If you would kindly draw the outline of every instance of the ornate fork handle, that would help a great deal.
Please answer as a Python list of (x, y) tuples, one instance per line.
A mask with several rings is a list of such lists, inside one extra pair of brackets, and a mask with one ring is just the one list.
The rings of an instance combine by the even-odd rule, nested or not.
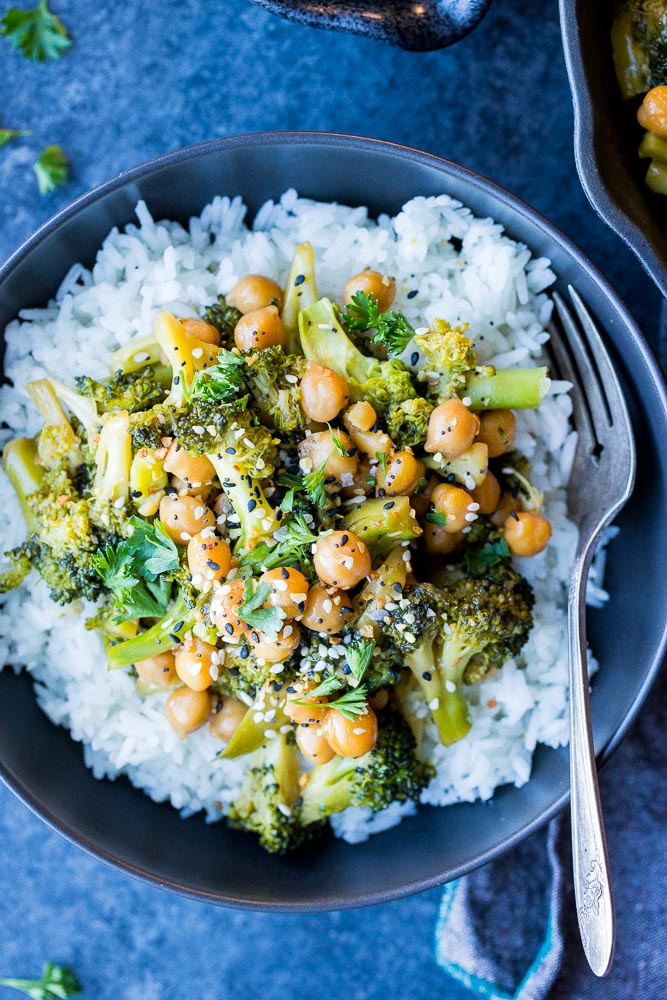
[(570, 764), (572, 843), (574, 886), (579, 926), (584, 949), (592, 969), (598, 976), (604, 976), (612, 965), (615, 940), (615, 914), (607, 851), (598, 786), (589, 703), (589, 685), (586, 657), (585, 586), (595, 541), (594, 535), (578, 555), (571, 578), (568, 608), (569, 623), (570, 719)]

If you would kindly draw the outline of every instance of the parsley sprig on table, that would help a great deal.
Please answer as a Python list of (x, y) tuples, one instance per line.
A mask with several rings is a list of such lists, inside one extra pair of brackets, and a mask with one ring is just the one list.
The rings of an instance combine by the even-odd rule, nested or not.
[(5, 128), (0, 126), (0, 147), (4, 146), (13, 139), (25, 136), (32, 135), (31, 130), (15, 129)]
[(132, 536), (124, 540), (115, 548), (108, 546), (94, 557), (95, 568), (107, 587), (112, 593), (118, 608), (122, 613), (117, 620), (131, 620), (137, 617), (163, 617), (169, 605), (172, 591), (172, 581), (163, 575), (178, 569), (179, 560), (177, 547), (157, 521), (152, 524), (134, 516), (131, 520), (134, 530)]
[(389, 311), (380, 312), (377, 300), (372, 296), (360, 290), (352, 296), (352, 300), (347, 306), (343, 318), (348, 328), (353, 331), (365, 331), (373, 329), (375, 331), (371, 339), (372, 343), (385, 345), (388, 355), (400, 355), (414, 335), (414, 329), (402, 313)]
[(0, 22), (0, 35), (6, 37), (11, 47), (22, 52), (25, 57), (39, 63), (60, 58), (70, 46), (71, 42), (66, 29), (58, 17), (49, 10), (49, 0), (40, 0), (36, 8), (27, 11), (12, 7), (7, 10)]
[(0, 978), (0, 985), (22, 992), (33, 1000), (66, 1000), (81, 993), (82, 987), (74, 971), (69, 967), (53, 963), (46, 963), (43, 968), (41, 979)]
[(61, 147), (54, 145), (49, 145), (40, 154), (34, 166), (34, 170), (37, 178), (40, 194), (47, 194), (66, 182), (69, 174), (69, 167), (68, 160)]

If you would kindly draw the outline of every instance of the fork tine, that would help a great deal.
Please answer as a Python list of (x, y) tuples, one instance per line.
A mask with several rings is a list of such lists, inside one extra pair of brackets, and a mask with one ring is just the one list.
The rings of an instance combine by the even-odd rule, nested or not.
[(586, 343), (578, 326), (569, 308), (559, 294), (555, 291), (554, 298), (558, 313), (567, 335), (568, 344), (580, 376), (581, 385), (585, 387), (585, 394), (595, 429), (597, 437), (605, 426), (611, 426), (611, 416), (607, 402), (600, 383), (600, 376), (591, 359), (586, 347)]
[(555, 324), (552, 335), (550, 345), (562, 378), (572, 382), (574, 388), (572, 396), (575, 424), (581, 440), (589, 451), (597, 440), (597, 436), (582, 383), (581, 374), (578, 374), (573, 364), (568, 348), (571, 348), (573, 340), (580, 337), (572, 315), (559, 294), (554, 291), (553, 298), (559, 318), (567, 336), (563, 339)]
[(597, 364), (613, 426), (619, 431), (630, 428), (630, 421), (626, 403), (619, 381), (606, 348), (595, 323), (585, 304), (573, 286), (568, 285), (569, 294)]

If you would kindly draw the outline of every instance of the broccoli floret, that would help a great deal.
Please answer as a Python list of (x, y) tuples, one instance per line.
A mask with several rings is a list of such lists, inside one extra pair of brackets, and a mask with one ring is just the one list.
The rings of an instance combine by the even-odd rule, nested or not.
[(47, 466), (64, 463), (69, 469), (74, 469), (83, 464), (85, 460), (81, 440), (75, 432), (67, 416), (49, 379), (45, 378), (27, 384), (26, 389), (43, 419), (43, 426), (38, 436), (37, 447), (37, 458), (40, 464)]
[(402, 667), (402, 656), (394, 647), (378, 638), (372, 649), (372, 655), (360, 681), (355, 679), (346, 655), (346, 649), (358, 649), (362, 643), (372, 643), (373, 639), (365, 634), (369, 629), (361, 631), (354, 623), (338, 635), (333, 636), (307, 631), (302, 640), (300, 651), (300, 677), (307, 677), (315, 686), (335, 676), (340, 682), (340, 686), (358, 686), (361, 682), (371, 696), (381, 689), (393, 687), (399, 680)]
[[(75, 381), (81, 394), (94, 400), (103, 412), (116, 412), (125, 410), (131, 413), (148, 409), (162, 400), (165, 395), (164, 380), (160, 381), (160, 374), (155, 368), (149, 367), (128, 373), (119, 368), (110, 379), (100, 382), (88, 376), (78, 376)], [(171, 382), (167, 369), (161, 370), (167, 374), (167, 390)]]
[(306, 363), (302, 357), (285, 354), (281, 347), (270, 347), (245, 354), (245, 377), (256, 408), (265, 423), (276, 430), (284, 437), (291, 437), (306, 427), (306, 418), (300, 405), (300, 391), (298, 385), (304, 372)]
[(221, 347), (231, 350), (235, 346), (234, 335), (234, 329), (241, 317), (241, 312), (227, 303), (224, 295), (219, 295), (216, 302), (205, 308), (203, 315), (203, 319), (217, 329), (221, 338)]
[(462, 579), (447, 589), (421, 584), (407, 588), (403, 596), (410, 601), (410, 615), (415, 621), (406, 626), (405, 611), (400, 605), (397, 611), (387, 613), (383, 624), (395, 645), (404, 655), (405, 663), (412, 671), (421, 688), (444, 745), (449, 745), (463, 738), (471, 728), (462, 686), (484, 676), (490, 669), (502, 667), (507, 659), (517, 655), (527, 640), (532, 624), (533, 593), (528, 583), (508, 565), (493, 578)]
[(285, 328), (287, 341), (287, 351), (294, 355), (302, 352), (299, 335), (299, 313), (315, 304), (319, 297), (317, 290), (315, 276), (315, 258), (312, 245), (307, 241), (296, 246), (285, 287), (284, 300), (281, 316)]
[(130, 417), (130, 431), (133, 448), (156, 450), (164, 446), (163, 439), (173, 437), (179, 420), (187, 415), (187, 410), (170, 402), (156, 404), (148, 410), (132, 413)]
[(344, 517), (341, 526), (348, 529), (361, 538), (375, 556), (382, 557), (399, 542), (413, 540), (423, 534), (407, 496), (369, 498), (354, 506)]
[(220, 678), (216, 685), (216, 689), (222, 693), (247, 703), (252, 702), (266, 682), (277, 681), (276, 674), (271, 672), (272, 663), (263, 662), (259, 663), (252, 650), (245, 641), (237, 645), (225, 644), (224, 657), (224, 668)]
[(318, 536), (312, 532), (301, 514), (294, 514), (281, 521), (272, 538), (260, 542), (249, 552), (243, 554), (239, 561), (240, 567), (252, 569), (253, 573), (259, 573), (282, 566), (293, 566), (299, 569), (310, 578), (312, 570), (312, 556), (311, 549)]
[(422, 397), (416, 397), (391, 406), (385, 418), (388, 433), (395, 445), (401, 449), (422, 445), (426, 439), (429, 419), (434, 406), (434, 402)]
[(446, 320), (436, 319), (426, 331), (415, 335), (414, 343), (420, 354), (417, 379), (427, 383), (431, 393), (439, 402), (459, 394), (465, 387), (467, 376), (477, 365), (477, 358), (472, 340), (465, 335), (468, 324), (453, 328)]
[(340, 323), (334, 306), (327, 298), (323, 298), (299, 314), (299, 330), (302, 349), (307, 359), (324, 364), (346, 379), (352, 402), (364, 400), (372, 404), (378, 415), (382, 417), (395, 405), (418, 395), (412, 381), (411, 374), (398, 359), (383, 361), (363, 354), (351, 341)]
[(232, 805), (228, 818), (231, 827), (258, 834), (261, 846), (270, 853), (281, 854), (298, 846), (303, 842), (307, 834), (300, 822), (298, 803), (300, 793), (297, 750), (291, 733), (278, 735), (257, 750), (247, 771), (243, 788), (240, 795)]
[(375, 747), (360, 758), (336, 757), (327, 763), (314, 767), (304, 788), (300, 816), (301, 823), (306, 827), (351, 806), (367, 806), (375, 812), (386, 808), (393, 802), (416, 801), (429, 776), (428, 771), (418, 760), (415, 753), (415, 739), (409, 726), (400, 713), (386, 710), (380, 715), (378, 738)]
[(10, 568), (0, 572), (0, 594), (4, 594), (19, 587), (30, 573), (33, 567), (33, 561), (34, 555), (32, 547), (28, 541), (4, 554), (10, 562)]

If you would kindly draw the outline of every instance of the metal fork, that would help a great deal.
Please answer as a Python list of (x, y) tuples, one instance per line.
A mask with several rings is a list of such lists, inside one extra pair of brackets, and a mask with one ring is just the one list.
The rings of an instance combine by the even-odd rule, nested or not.
[(589, 568), (601, 533), (631, 495), (635, 473), (635, 446), (631, 424), (623, 393), (606, 349), (590, 313), (572, 286), (567, 289), (579, 323), (558, 292), (553, 297), (565, 338), (552, 323), (551, 349), (559, 376), (573, 383), (572, 397), (578, 441), (568, 492), (568, 509), (580, 532), (569, 588), (568, 635), (570, 711), (570, 767), (573, 873), (579, 927), (585, 954), (594, 973), (601, 977), (609, 971), (613, 960), (615, 937), (615, 912), (599, 793), (590, 712), (586, 655), (585, 596)]

